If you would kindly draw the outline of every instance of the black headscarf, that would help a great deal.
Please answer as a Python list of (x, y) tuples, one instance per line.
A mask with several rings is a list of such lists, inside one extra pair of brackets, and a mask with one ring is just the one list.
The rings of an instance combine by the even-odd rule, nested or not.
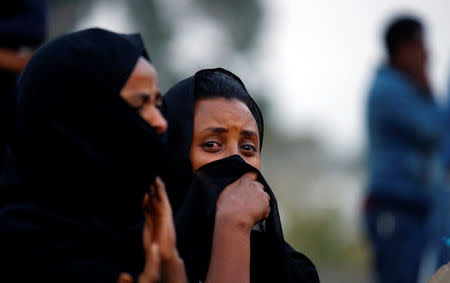
[(25, 280), (30, 276), (39, 281), (82, 282), (114, 282), (121, 271), (137, 274), (143, 263), (141, 239), (142, 213), (140, 208), (144, 193), (156, 177), (162, 146), (162, 139), (119, 94), (131, 74), (140, 56), (149, 59), (139, 34), (123, 35), (99, 29), (89, 29), (60, 37), (44, 45), (33, 57), (20, 79), (16, 94), (15, 104), (8, 131), (9, 153), (5, 175), (1, 179), (1, 194), (5, 196), (0, 203), (0, 234), (1, 256), (10, 261), (11, 270), (23, 272), (14, 274)]
[(175, 220), (179, 253), (184, 261), (190, 282), (204, 281), (209, 265), (213, 235), (216, 203), (220, 193), (227, 186), (249, 171), (258, 172), (258, 181), (262, 183), (271, 198), (270, 206), (271, 210), (269, 217), (261, 225), (257, 225), (251, 232), (251, 282), (255, 283), (266, 282), (320, 282), (316, 270), (312, 262), (305, 256), (292, 249), (284, 240), (276, 199), (272, 191), (260, 172), (236, 155), (207, 164), (192, 173), (189, 155), (193, 132), (193, 120), (195, 99), (206, 95), (198, 93), (199, 77), (216, 77), (214, 73), (224, 74), (241, 85), (241, 92), (232, 94), (216, 93), (208, 96), (235, 98), (244, 102), (249, 108), (256, 121), (262, 138), (263, 122), (261, 112), (246, 90), (241, 80), (233, 74), (223, 69), (213, 69), (201, 71), (174, 86), (164, 97), (166, 108), (166, 116), (169, 124), (168, 137), (168, 148), (171, 153), (169, 163), (172, 167), (166, 175), (167, 190), (176, 211)]
[[(192, 169), (190, 161), (190, 149), (193, 131), (193, 122), (195, 102), (197, 98), (212, 97), (218, 97), (235, 98), (240, 100), (245, 103), (255, 118), (258, 128), (260, 139), (260, 148), (262, 148), (263, 134), (264, 125), (260, 110), (252, 98), (248, 93), (242, 81), (234, 74), (222, 68), (205, 69), (198, 72), (193, 76), (182, 81), (173, 86), (164, 97), (164, 115), (169, 122), (168, 129), (165, 134), (167, 143), (167, 151), (165, 154), (166, 163), (169, 167), (163, 172), (167, 190), (174, 213), (179, 209), (192, 179)], [(203, 85), (211, 82), (214, 80), (222, 80), (222, 86), (214, 90), (214, 93), (205, 93)]]

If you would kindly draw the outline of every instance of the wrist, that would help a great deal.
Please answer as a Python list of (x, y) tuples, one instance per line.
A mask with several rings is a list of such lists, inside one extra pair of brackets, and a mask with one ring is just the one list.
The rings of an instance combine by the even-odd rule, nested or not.
[(216, 214), (215, 219), (215, 230), (220, 230), (231, 231), (244, 234), (245, 235), (250, 234), (253, 224), (249, 222), (251, 221), (246, 221), (245, 217), (239, 216), (233, 213), (234, 214), (221, 213), (219, 210)]
[(175, 252), (173, 257), (170, 258), (170, 260), (162, 261), (161, 264), (161, 282), (174, 283), (187, 283), (186, 273), (185, 269), (184, 262), (178, 254), (178, 252)]
[(177, 249), (174, 249), (171, 253), (163, 255), (161, 255), (161, 264), (164, 265), (171, 265), (179, 263), (182, 260), (178, 253)]
[(214, 230), (210, 263), (206, 278), (206, 282), (250, 282), (250, 241), (251, 225), (243, 224), (246, 222), (237, 222), (233, 219), (219, 215), (216, 215), (216, 220)]

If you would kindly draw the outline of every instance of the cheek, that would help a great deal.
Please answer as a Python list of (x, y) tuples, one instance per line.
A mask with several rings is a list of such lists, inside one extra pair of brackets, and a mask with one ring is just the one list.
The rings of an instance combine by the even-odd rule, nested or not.
[(192, 146), (190, 150), (190, 158), (191, 164), (193, 171), (194, 171), (207, 164), (211, 162), (225, 158), (230, 156), (236, 154), (240, 155), (243, 160), (254, 167), (259, 170), (261, 169), (261, 162), (260, 155), (258, 154), (252, 157), (247, 156), (233, 151), (232, 152), (225, 150), (215, 153), (206, 152), (200, 147)]
[(259, 170), (261, 169), (261, 161), (260, 156), (259, 154), (252, 157), (247, 157), (243, 158), (245, 161), (254, 167)]
[(207, 164), (216, 160), (223, 159), (222, 154), (224, 153), (217, 152), (219, 153), (214, 153), (206, 152), (200, 147), (196, 146), (192, 146), (190, 152), (190, 159), (193, 171), (194, 171)]

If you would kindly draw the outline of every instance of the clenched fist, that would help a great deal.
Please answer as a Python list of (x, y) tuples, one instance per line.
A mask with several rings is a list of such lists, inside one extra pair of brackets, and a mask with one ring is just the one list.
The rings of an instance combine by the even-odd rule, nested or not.
[(250, 231), (255, 224), (264, 219), (267, 218), (270, 212), (270, 196), (264, 191), (264, 187), (260, 182), (256, 181), (258, 175), (254, 172), (250, 172), (245, 174), (233, 183), (227, 186), (220, 195), (216, 207), (216, 221), (237, 227), (246, 231)]

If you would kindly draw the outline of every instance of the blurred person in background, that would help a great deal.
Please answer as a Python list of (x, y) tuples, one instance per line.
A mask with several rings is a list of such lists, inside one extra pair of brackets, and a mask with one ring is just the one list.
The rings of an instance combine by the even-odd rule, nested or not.
[(443, 145), (442, 150), (443, 168), (444, 166), (445, 185), (441, 187), (436, 198), (436, 202), (437, 206), (435, 210), (435, 215), (437, 231), (437, 241), (439, 250), (438, 257), (438, 266), (444, 265), (450, 261), (450, 78), (447, 87), (447, 128)]
[(2, 171), (5, 148), (5, 125), (7, 118), (8, 109), (16, 83), (18, 75), (22, 72), (37, 47), (44, 42), (46, 36), (47, 20), (47, 6), (45, 0), (16, 0), (12, 1), (2, 1), (0, 12), (0, 172)]
[(445, 131), (445, 114), (438, 107), (433, 98), (427, 75), (427, 52), (424, 40), (424, 30), (421, 22), (414, 17), (404, 16), (392, 21), (385, 32), (385, 45), (389, 61), (378, 69), (369, 92), (367, 109), (369, 180), (367, 195), (364, 206), (365, 218), (369, 239), (372, 245), (377, 282), (399, 282), (412, 283), (417, 281), (418, 272), (427, 239), (427, 224), (433, 201), (435, 167), (433, 165), (438, 155), (439, 145)]

